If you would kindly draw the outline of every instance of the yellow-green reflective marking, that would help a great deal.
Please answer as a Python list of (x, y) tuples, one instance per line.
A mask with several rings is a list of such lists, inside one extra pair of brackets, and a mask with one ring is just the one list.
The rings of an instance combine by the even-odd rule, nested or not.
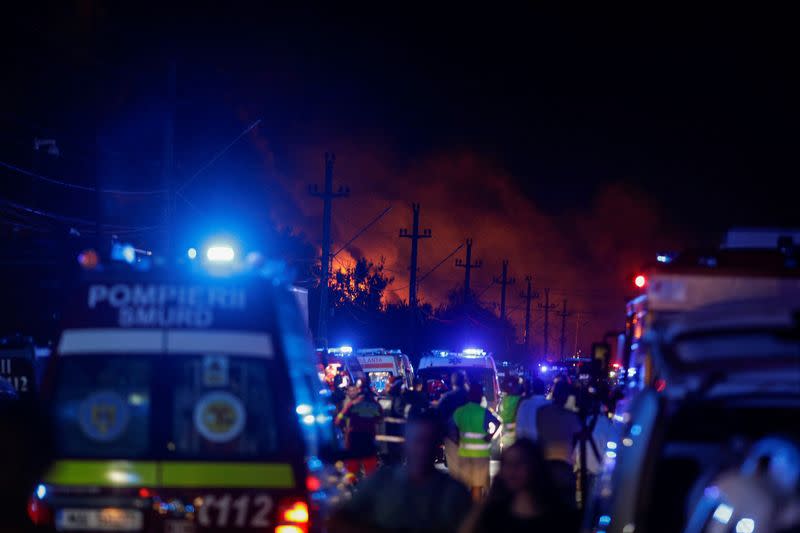
[(125, 487), (228, 488), (295, 488), (294, 474), (291, 465), (279, 463), (242, 463), (130, 461), (62, 460), (56, 462), (45, 478), (45, 483), (70, 486)]
[(176, 462), (175, 462), (164, 462), (162, 466), (162, 486), (167, 487), (258, 488), (293, 488), (295, 484), (293, 470), (289, 464), (247, 463)]
[(65, 460), (56, 462), (45, 478), (46, 483), (65, 485), (80, 486), (106, 486), (117, 487), (140, 486), (155, 486), (157, 482), (157, 462), (151, 461), (104, 461), (82, 460)]

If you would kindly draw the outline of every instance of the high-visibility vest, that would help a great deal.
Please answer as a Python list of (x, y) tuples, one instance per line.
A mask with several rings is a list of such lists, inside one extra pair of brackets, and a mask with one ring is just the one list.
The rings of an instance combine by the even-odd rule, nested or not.
[(503, 433), (501, 439), (502, 446), (507, 447), (513, 444), (515, 440), (516, 422), (521, 396), (515, 395), (507, 395), (502, 400), (499, 413), (503, 424)]
[(488, 434), (485, 428), (487, 410), (478, 404), (470, 402), (459, 408), (453, 413), (453, 418), (459, 432), (459, 456), (477, 458), (490, 457), (490, 443), (485, 440)]

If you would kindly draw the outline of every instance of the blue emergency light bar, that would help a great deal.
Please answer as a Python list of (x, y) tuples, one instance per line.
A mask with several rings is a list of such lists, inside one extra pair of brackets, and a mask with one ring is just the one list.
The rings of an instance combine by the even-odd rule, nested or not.
[(350, 346), (340, 346), (342, 347), (334, 348), (330, 348), (329, 347), (328, 352), (332, 354), (340, 354), (345, 355), (352, 354), (354, 349)]
[(209, 262), (232, 262), (235, 257), (235, 251), (231, 246), (225, 245), (214, 245), (207, 248), (206, 255)]
[(467, 357), (478, 357), (485, 356), (486, 352), (483, 350), (479, 348), (465, 348), (462, 352), (463, 355)]

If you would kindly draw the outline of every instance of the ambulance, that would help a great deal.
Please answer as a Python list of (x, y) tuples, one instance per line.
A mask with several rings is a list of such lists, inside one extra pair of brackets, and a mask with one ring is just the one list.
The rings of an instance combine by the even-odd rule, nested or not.
[(496, 410), (500, 400), (500, 390), (496, 367), (492, 355), (481, 349), (469, 348), (459, 352), (454, 352), (443, 350), (437, 350), (421, 358), (417, 375), (425, 382), (426, 390), (429, 382), (444, 382), (449, 388), (452, 373), (458, 371), (464, 371), (468, 381), (480, 383), (483, 387), (487, 407)]
[(358, 349), (356, 355), (361, 367), (369, 378), (375, 392), (379, 394), (383, 393), (391, 377), (399, 376), (409, 390), (413, 385), (413, 368), (407, 356), (399, 350), (387, 350), (383, 348)]
[(334, 443), (331, 411), (324, 400), (304, 317), (289, 286), (251, 272), (219, 277), (194, 269), (168, 273), (119, 270), (108, 267), (84, 272), (66, 296), (60, 337), (42, 388), (58, 437), (56, 460), (30, 502), (29, 513), (34, 522), (61, 531), (121, 531), (183, 533), (219, 531), (273, 531), (281, 533), (301, 533), (320, 529), (317, 517), (330, 493), (325, 492), (321, 453)]

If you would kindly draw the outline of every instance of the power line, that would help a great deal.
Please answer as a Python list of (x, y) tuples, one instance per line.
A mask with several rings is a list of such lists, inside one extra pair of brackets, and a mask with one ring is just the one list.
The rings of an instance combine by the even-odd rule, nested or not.
[(418, 283), (420, 283), (428, 276), (442, 265), (458, 252), (462, 247), (463, 249), (464, 243), (460, 244), (449, 254), (426, 273), (419, 278)]
[[(0, 198), (0, 202), (20, 211), (58, 221), (73, 224), (80, 224), (88, 226), (94, 226), (95, 222), (90, 220), (63, 215), (56, 213), (33, 208), (4, 199)], [(150, 226), (136, 226), (106, 225), (112, 233), (127, 231), (146, 231), (156, 229), (162, 225)]]
[(212, 165), (245, 135), (257, 126), (262, 120), (258, 119), (245, 129), (240, 134), (221, 150), (216, 154), (205, 164), (198, 170), (179, 187), (175, 191), (179, 193), (192, 183), (199, 175)]
[[(0, 166), (35, 179), (67, 188), (87, 192), (97, 192), (97, 188), (72, 183), (43, 176), (29, 170), (24, 169), (0, 160)], [(135, 191), (115, 189), (100, 189), (99, 192), (109, 194), (134, 196), (143, 195), (155, 195), (164, 194), (168, 191), (164, 189), (159, 189), (144, 191)]]
[(373, 225), (377, 222), (386, 214), (392, 209), (392, 206), (389, 206), (385, 209), (358, 232), (348, 241), (333, 254), (332, 257), (335, 257), (342, 251), (355, 241), (359, 237), (363, 234)]

